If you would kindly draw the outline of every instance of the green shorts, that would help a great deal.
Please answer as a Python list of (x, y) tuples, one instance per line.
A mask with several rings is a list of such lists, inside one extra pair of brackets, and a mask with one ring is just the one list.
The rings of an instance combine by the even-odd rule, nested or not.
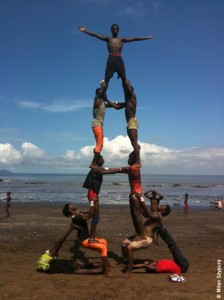
[(127, 129), (136, 129), (137, 130), (139, 126), (137, 118), (133, 117), (131, 118), (130, 118), (128, 123), (127, 124)]

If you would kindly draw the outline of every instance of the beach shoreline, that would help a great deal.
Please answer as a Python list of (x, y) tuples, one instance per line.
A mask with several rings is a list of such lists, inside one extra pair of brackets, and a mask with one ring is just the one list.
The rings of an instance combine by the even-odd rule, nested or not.
[[(107, 238), (109, 245), (109, 259), (112, 266), (112, 271), (116, 278), (108, 279), (101, 275), (78, 275), (61, 273), (53, 274), (45, 274), (36, 272), (36, 262), (38, 257), (51, 246), (58, 237), (66, 230), (70, 223), (70, 219), (65, 218), (62, 214), (62, 208), (66, 203), (42, 202), (22, 203), (12, 203), (11, 218), (5, 218), (4, 203), (0, 203), (0, 253), (1, 259), (0, 286), (1, 300), (12, 299), (71, 299), (75, 294), (80, 299), (130, 299), (177, 299), (215, 299), (217, 295), (217, 271), (219, 260), (222, 261), (224, 248), (224, 227), (223, 222), (224, 210), (215, 210), (208, 207), (189, 207), (189, 217), (183, 217), (183, 206), (172, 206), (172, 213), (164, 220), (164, 224), (173, 237), (179, 247), (190, 263), (189, 271), (184, 275), (187, 281), (183, 283), (169, 283), (167, 274), (148, 274), (141, 270), (135, 272), (128, 278), (124, 278), (122, 271), (124, 266), (121, 262), (121, 240), (134, 233), (128, 205), (104, 204), (100, 205), (100, 222), (97, 228), (97, 236)], [(159, 245), (152, 245), (149, 249), (136, 252), (134, 258), (173, 259), (164, 242), (160, 238)], [(72, 233), (65, 242), (59, 254), (58, 260), (65, 264), (71, 263), (74, 255), (74, 246), (75, 234)], [(96, 262), (100, 261), (98, 253), (81, 248), (81, 253), (91, 261)], [(76, 205), (82, 210), (88, 209), (88, 203), (81, 203)], [(224, 296), (223, 277), (221, 295)]]

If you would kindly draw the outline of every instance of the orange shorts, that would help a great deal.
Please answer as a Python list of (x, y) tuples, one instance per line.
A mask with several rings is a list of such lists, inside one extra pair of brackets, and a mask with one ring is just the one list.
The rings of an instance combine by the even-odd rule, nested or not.
[(91, 249), (91, 250), (100, 252), (101, 256), (107, 256), (107, 241), (105, 239), (101, 238), (96, 238), (94, 239), (98, 241), (97, 243), (89, 243), (87, 238), (86, 240), (82, 241), (81, 245), (85, 248)]
[(100, 153), (102, 151), (103, 145), (103, 141), (104, 137), (103, 132), (103, 127), (101, 126), (96, 126), (98, 127), (93, 127), (92, 129), (95, 137), (96, 145), (94, 151), (95, 152)]

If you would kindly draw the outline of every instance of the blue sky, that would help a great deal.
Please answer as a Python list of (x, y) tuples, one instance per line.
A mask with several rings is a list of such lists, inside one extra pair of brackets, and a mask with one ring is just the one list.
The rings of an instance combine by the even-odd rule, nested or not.
[[(135, 89), (138, 100), (137, 115), (139, 122), (139, 142), (141, 146), (142, 172), (152, 174), (224, 174), (224, 127), (223, 123), (224, 103), (224, 2), (220, 0), (142, 0), (138, 1), (118, 0), (9, 0), (0, 0), (0, 40), (1, 44), (0, 51), (0, 169), (6, 169), (16, 172), (47, 172), (86, 173), (92, 159), (95, 142), (90, 125), (92, 118), (92, 105), (95, 90), (103, 78), (108, 53), (105, 43), (78, 31), (78, 25), (84, 25), (91, 31), (111, 36), (110, 25), (116, 22), (120, 27), (119, 36), (131, 37), (154, 35), (153, 39), (125, 44), (122, 53), (127, 75)], [(132, 149), (126, 133), (126, 123), (123, 110), (119, 111), (107, 109), (104, 127), (105, 141), (102, 153), (108, 166), (122, 166), (127, 164), (127, 157)], [(108, 98), (112, 100), (123, 100), (123, 93), (120, 80), (114, 74), (108, 89)]]

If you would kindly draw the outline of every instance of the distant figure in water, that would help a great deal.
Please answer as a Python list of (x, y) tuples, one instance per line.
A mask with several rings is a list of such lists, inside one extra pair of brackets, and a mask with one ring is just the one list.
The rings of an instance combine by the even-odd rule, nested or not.
[(6, 200), (6, 208), (5, 206), (6, 217), (10, 217), (10, 211), (9, 210), (11, 206), (11, 200), (12, 200), (11, 196), (11, 192), (7, 192), (7, 198), (3, 199)]
[(185, 193), (184, 206), (184, 208), (183, 215), (187, 217), (188, 215), (188, 193)]

